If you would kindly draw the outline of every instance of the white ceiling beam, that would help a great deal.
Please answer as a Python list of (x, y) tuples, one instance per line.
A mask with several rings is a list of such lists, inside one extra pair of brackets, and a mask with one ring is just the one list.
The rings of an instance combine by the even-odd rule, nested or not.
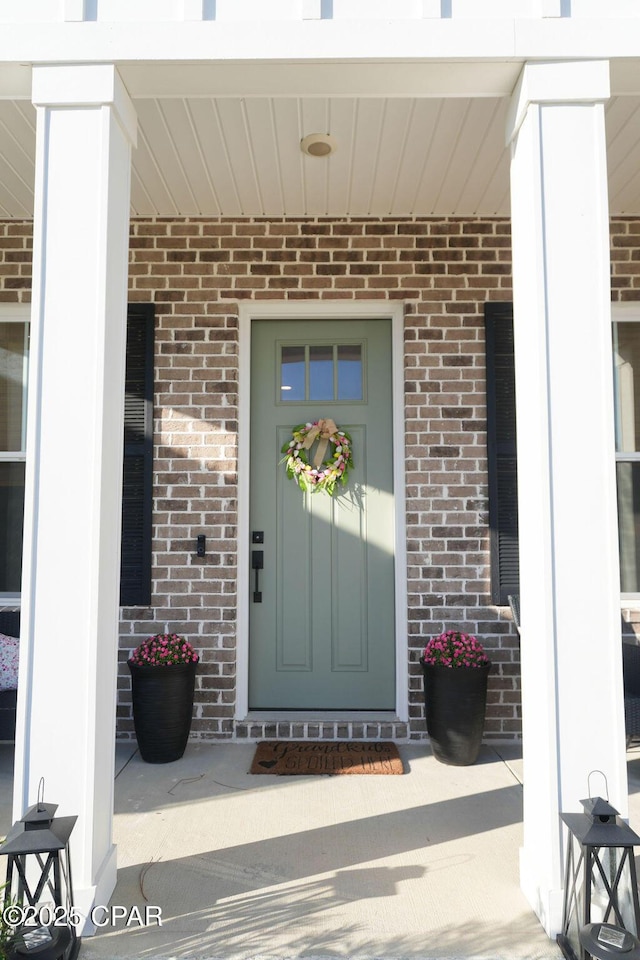
[[(533, 32), (536, 24), (559, 25), (561, 20), (516, 20), (509, 18), (477, 19), (424, 17), (413, 19), (314, 19), (245, 21), (223, 20), (195, 20), (63, 23), (59, 22), (2, 22), (0, 33), (0, 61), (51, 62), (53, 51), (58, 62), (189, 61), (305, 60), (438, 59), (477, 58), (478, 50), (487, 58), (508, 58), (515, 55), (514, 37), (529, 56), (545, 57), (555, 37)], [(582, 22), (592, 31), (601, 56), (613, 55), (617, 46), (623, 55), (636, 55), (640, 45), (640, 23), (638, 19), (602, 21), (593, 19)], [(579, 23), (569, 22), (577, 30), (575, 43), (571, 32), (561, 40), (562, 52), (582, 56)], [(537, 44), (527, 42), (529, 35), (536, 36)], [(183, 18), (187, 8), (182, 4)], [(189, 13), (195, 12), (190, 2)]]
[[(170, 21), (82, 22), (0, 22), (0, 62), (51, 63), (53, 50), (57, 62), (211, 62), (343, 61), (401, 60), (428, 61), (477, 59), (480, 50), (484, 59), (505, 60), (513, 59), (526, 60), (637, 57), (640, 46), (640, 17), (572, 17), (549, 15), (558, 10), (556, 0), (538, 0), (547, 15), (520, 19), (505, 17), (467, 17), (451, 15), (453, 0), (440, 0), (440, 16), (436, 0), (416, 0), (415, 10), (423, 14), (414, 18), (329, 19), (321, 2), (319, 19), (317, 0), (299, 0), (299, 18), (237, 21), (230, 19), (211, 20), (212, 0), (198, 0), (184, 0), (175, 6), (183, 18)], [(64, 0), (63, 14), (75, 18), (79, 16), (83, 0)], [(206, 15), (207, 19), (187, 19)]]

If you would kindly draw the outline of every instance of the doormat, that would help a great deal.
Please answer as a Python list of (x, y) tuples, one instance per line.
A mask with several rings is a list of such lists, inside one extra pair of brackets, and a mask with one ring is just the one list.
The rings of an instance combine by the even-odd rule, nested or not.
[(396, 746), (393, 742), (367, 742), (337, 741), (318, 742), (302, 741), (265, 741), (258, 744), (249, 773), (254, 774), (289, 775), (331, 775), (354, 774), (398, 775), (404, 773), (403, 765)]

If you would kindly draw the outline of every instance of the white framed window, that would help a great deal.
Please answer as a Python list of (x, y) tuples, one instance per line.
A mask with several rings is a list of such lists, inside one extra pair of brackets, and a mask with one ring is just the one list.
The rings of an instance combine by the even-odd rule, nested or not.
[(26, 442), (27, 388), (29, 341), (29, 307), (4, 306), (0, 310), (0, 600), (17, 599), (20, 595)]
[(612, 305), (614, 395), (616, 460), (616, 474), (618, 509), (618, 521), (622, 600), (634, 600), (636, 604), (640, 599), (640, 303)]
[[(127, 346), (124, 439), (122, 537), (120, 600), (122, 606), (150, 606), (151, 600), (153, 462), (153, 431), (154, 341), (155, 313), (152, 303), (129, 304), (127, 322)], [(19, 605), (21, 586), (26, 449), (30, 306), (26, 305), (0, 305), (0, 605)]]

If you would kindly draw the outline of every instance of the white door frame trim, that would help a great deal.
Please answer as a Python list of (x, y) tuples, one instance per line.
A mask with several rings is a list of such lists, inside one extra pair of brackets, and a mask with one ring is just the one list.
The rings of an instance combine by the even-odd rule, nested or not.
[(248, 695), (249, 647), (250, 548), (249, 511), (251, 322), (265, 319), (336, 320), (388, 319), (392, 326), (392, 377), (395, 526), (395, 609), (396, 715), (399, 721), (408, 723), (408, 677), (407, 654), (408, 621), (407, 600), (405, 440), (404, 409), (404, 307), (401, 302), (371, 301), (343, 301), (295, 303), (288, 301), (270, 301), (266, 303), (239, 304), (238, 465), (237, 629), (236, 720), (245, 720), (249, 712)]

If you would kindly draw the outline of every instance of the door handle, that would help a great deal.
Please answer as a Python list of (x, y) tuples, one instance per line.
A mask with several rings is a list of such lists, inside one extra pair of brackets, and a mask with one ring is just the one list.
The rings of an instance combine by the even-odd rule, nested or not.
[(262, 603), (262, 594), (259, 588), (259, 571), (264, 568), (264, 551), (260, 550), (253, 550), (251, 554), (251, 564), (255, 574), (255, 578), (253, 598), (253, 603)]

